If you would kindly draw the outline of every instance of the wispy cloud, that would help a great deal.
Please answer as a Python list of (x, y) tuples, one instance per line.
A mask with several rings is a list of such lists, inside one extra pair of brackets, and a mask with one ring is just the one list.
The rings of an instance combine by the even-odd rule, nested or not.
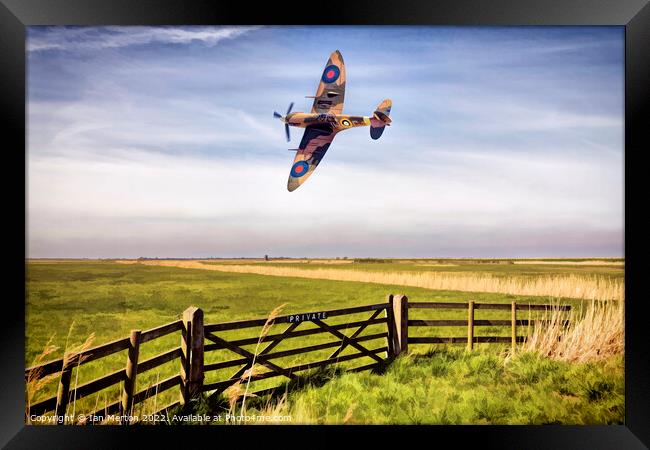
[(472, 121), (474, 129), (493, 132), (552, 131), (575, 128), (608, 128), (621, 131), (624, 117), (608, 114), (594, 114), (590, 112), (583, 112), (579, 113), (568, 111), (564, 108), (555, 108), (544, 106), (523, 105), (501, 98), (480, 95), (472, 99), (466, 98), (456, 99), (449, 104), (449, 109), (455, 113), (461, 114)]
[(33, 28), (27, 39), (27, 51), (32, 52), (50, 50), (83, 51), (109, 49), (156, 43), (169, 44), (179, 44), (200, 43), (207, 46), (213, 46), (223, 40), (237, 37), (260, 27), (185, 27), (155, 27), (135, 26), (123, 27), (111, 26), (107, 27), (48, 27), (45, 32), (39, 28)]

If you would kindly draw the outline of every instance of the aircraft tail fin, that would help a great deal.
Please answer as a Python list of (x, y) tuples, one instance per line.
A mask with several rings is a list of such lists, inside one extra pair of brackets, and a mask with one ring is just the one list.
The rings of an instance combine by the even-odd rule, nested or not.
[(391, 121), (389, 116), (392, 105), (392, 101), (390, 99), (386, 99), (380, 103), (374, 112), (371, 121), (370, 134), (372, 139), (379, 139), (383, 132), (385, 127), (390, 125)]

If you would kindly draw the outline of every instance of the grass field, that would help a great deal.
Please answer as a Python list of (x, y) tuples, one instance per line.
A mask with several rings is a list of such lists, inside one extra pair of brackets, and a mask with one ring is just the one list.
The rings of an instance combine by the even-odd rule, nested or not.
[(469, 352), (457, 348), (435, 350), (426, 354), (399, 358), (382, 374), (369, 372), (338, 374), (324, 372), (319, 378), (329, 378), (326, 383), (308, 384), (300, 390), (289, 393), (288, 397), (272, 403), (250, 402), (246, 412), (251, 416), (262, 414), (269, 416), (291, 417), (292, 423), (303, 424), (543, 424), (623, 424), (624, 410), (624, 384), (622, 356), (612, 357), (603, 362), (572, 364), (541, 357), (532, 353), (522, 353), (510, 359), (505, 358), (494, 349)]
[[(584, 260), (573, 266), (563, 262), (554, 265), (549, 261), (530, 261), (527, 265), (516, 264), (512, 261), (492, 261), (482, 262), (470, 261), (424, 262), (420, 260), (402, 260), (397, 262), (389, 260), (368, 259), (334, 267), (330, 264), (337, 261), (307, 261), (302, 264), (281, 262), (270, 262), (247, 264), (231, 261), (224, 264), (212, 261), (165, 260), (144, 260), (138, 264), (191, 268), (240, 273), (253, 273), (265, 275), (364, 282), (467, 292), (486, 292), (522, 295), (563, 297), (593, 300), (622, 300), (624, 296), (623, 266), (615, 261), (586, 261), (592, 265), (586, 266)], [(132, 264), (136, 261), (120, 261), (126, 264)], [(457, 270), (448, 271), (449, 267)]]
[[(388, 293), (405, 293), (414, 301), (462, 301), (540, 303), (558, 302), (547, 295), (516, 295), (508, 293), (463, 292), (448, 290), (435, 290), (389, 283), (329, 280), (286, 276), (279, 276), (138, 264), (122, 264), (112, 261), (29, 261), (27, 266), (26, 329), (26, 364), (30, 365), (49, 342), (59, 348), (45, 359), (60, 357), (64, 348), (82, 344), (92, 333), (94, 345), (127, 336), (131, 329), (146, 329), (175, 320), (190, 304), (204, 309), (206, 323), (265, 317), (275, 307), (285, 304), (283, 313), (323, 310), (383, 302)], [(456, 266), (439, 266), (437, 260), (338, 263), (320, 262), (279, 262), (207, 261), (211, 264), (247, 266), (289, 266), (307, 270), (334, 266), (363, 272), (382, 271), (462, 271), (467, 274), (494, 273), (503, 278), (512, 277), (576, 276), (623, 284), (623, 265), (615, 261), (592, 265), (546, 264), (513, 264), (459, 261)], [(73, 386), (124, 367), (126, 355), (122, 353), (83, 366), (73, 374)], [(89, 411), (118, 399), (120, 388), (115, 387), (75, 403), (76, 412)], [(341, 408), (337, 406), (332, 416), (317, 409), (308, 413), (296, 410), (303, 400), (291, 396), (284, 408), (301, 417), (320, 422), (336, 422)], [(178, 371), (178, 360), (138, 377), (138, 391)], [(179, 337), (175, 335), (143, 344), (140, 358), (147, 358), (178, 345)], [(601, 374), (599, 366), (583, 369), (593, 374), (595, 380), (613, 377), (617, 380), (607, 392), (619, 392), (622, 381), (622, 359), (607, 363), (620, 369)], [(150, 412), (178, 398), (178, 391), (174, 389), (142, 405), (142, 412)], [(206, 354), (206, 363), (232, 359), (232, 353), (223, 350)], [(328, 385), (358, 378), (361, 385), (377, 375), (351, 374), (337, 379)], [(465, 328), (446, 327), (435, 330), (435, 335), (464, 335)], [(52, 395), (57, 391), (55, 382), (37, 392), (33, 401)], [(329, 341), (321, 335), (301, 338), (300, 347)], [(568, 412), (559, 421), (593, 421), (597, 415), (578, 417)], [(528, 423), (534, 419), (523, 414), (518, 420), (506, 415), (493, 418), (494, 423), (512, 418), (519, 423)], [(206, 382), (227, 378), (231, 373), (227, 370), (206, 375)], [(434, 310), (415, 310), (412, 318), (436, 318)], [(279, 365), (286, 366), (302, 362), (299, 355), (276, 360)], [(611, 414), (600, 417), (607, 422), (616, 421), (622, 407), (620, 403)], [(562, 302), (578, 308), (590, 301), (564, 298)], [(501, 311), (477, 311), (477, 318), (495, 318)], [(428, 406), (423, 405), (421, 421), (435, 421), (437, 416), (426, 413)], [(462, 413), (460, 422), (474, 423), (483, 419)], [(373, 416), (371, 408), (365, 416), (356, 411), (355, 421), (362, 422)], [(328, 389), (327, 385), (297, 392), (297, 396)], [(444, 318), (465, 318), (465, 312), (445, 312)], [(499, 333), (500, 329), (487, 327), (481, 333), (490, 336)], [(326, 358), (329, 351), (312, 353), (314, 360)], [(485, 377), (485, 388), (496, 387), (493, 378)], [(257, 382), (259, 389), (275, 384), (272, 380)], [(576, 398), (560, 396), (558, 401), (576, 403)], [(419, 374), (421, 362), (411, 362), (412, 369)], [(369, 314), (360, 314), (344, 320), (365, 319)], [(385, 342), (371, 342), (369, 348), (380, 348)], [(528, 395), (547, 395), (542, 391), (532, 390)], [(361, 359), (353, 362), (359, 366), (371, 362)], [(245, 331), (233, 331), (232, 336), (244, 336)], [(433, 329), (425, 329), (420, 334), (434, 333)], [(368, 333), (383, 331), (369, 327)], [(479, 351), (493, 352), (494, 346)], [(426, 352), (429, 346), (423, 346), (420, 352)], [(399, 370), (410, 371), (406, 366)]]

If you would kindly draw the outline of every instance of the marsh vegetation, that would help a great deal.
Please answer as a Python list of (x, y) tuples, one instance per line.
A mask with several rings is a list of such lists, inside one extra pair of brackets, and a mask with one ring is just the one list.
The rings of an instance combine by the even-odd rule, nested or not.
[[(207, 323), (266, 317), (276, 306), (284, 304), (284, 313), (325, 310), (382, 302), (388, 292), (403, 292), (416, 301), (459, 301), (538, 303), (559, 302), (573, 306), (573, 329), (558, 342), (556, 327), (530, 331), (532, 337), (513, 358), (503, 346), (478, 345), (476, 352), (467, 353), (459, 346), (422, 346), (387, 368), (386, 373), (326, 374), (309, 375), (328, 382), (312, 382), (308, 375), (302, 385), (291, 386), (285, 397), (248, 399), (247, 411), (270, 410), (290, 414), (297, 422), (322, 423), (544, 423), (619, 423), (623, 416), (623, 265), (603, 265), (470, 263), (432, 260), (348, 263), (333, 270), (328, 262), (288, 263), (237, 261), (221, 262), (159, 261), (154, 264), (145, 259), (137, 264), (124, 264), (113, 261), (28, 261), (27, 266), (26, 326), (26, 361), (30, 364), (61, 357), (76, 349), (128, 336), (131, 329), (147, 329), (175, 320), (190, 304), (202, 307)], [(73, 386), (124, 367), (126, 356), (121, 353), (84, 365), (72, 372)], [(115, 386), (74, 403), (75, 412), (87, 412), (119, 399), (121, 387)], [(31, 402), (56, 394), (57, 378), (53, 377), (27, 386), (26, 398)], [(137, 406), (136, 414), (148, 414), (178, 398), (178, 390), (169, 390)], [(179, 371), (176, 360), (138, 378), (139, 390)], [(177, 335), (143, 344), (140, 357), (147, 358), (179, 345)], [(403, 397), (403, 409), (385, 414), (387, 391)], [(232, 359), (232, 354), (221, 351), (206, 355), (206, 363)], [(200, 407), (219, 411), (228, 400), (214, 398)], [(562, 297), (545, 292), (559, 280), (566, 280)], [(435, 280), (439, 287), (411, 286), (404, 281)], [(281, 366), (299, 364), (299, 355), (278, 361)], [(436, 334), (458, 335), (453, 326), (435, 330)], [(306, 336), (299, 346), (321, 343), (317, 337)], [(464, 318), (465, 312), (445, 312), (445, 319)], [(278, 384), (277, 380), (260, 381), (256, 389)], [(545, 280), (533, 286), (517, 284), (534, 278)], [(344, 271), (324, 280), (322, 270)], [(484, 375), (466, 367), (488, 366)], [(490, 319), (495, 312), (486, 309), (479, 318)], [(419, 380), (424, 384), (417, 391), (408, 383)], [(485, 335), (496, 335), (500, 330), (486, 327)], [(475, 411), (475, 407), (486, 401), (483, 413)], [(282, 270), (268, 276), (260, 270)], [(214, 377), (228, 378), (229, 373), (215, 373)], [(516, 374), (531, 371), (529, 379)], [(339, 371), (350, 367), (341, 362)], [(488, 278), (492, 284), (475, 281)], [(519, 286), (518, 294), (508, 287)], [(423, 337), (434, 330), (422, 330)], [(596, 300), (611, 295), (608, 301)], [(456, 264), (428, 266), (422, 264)]]

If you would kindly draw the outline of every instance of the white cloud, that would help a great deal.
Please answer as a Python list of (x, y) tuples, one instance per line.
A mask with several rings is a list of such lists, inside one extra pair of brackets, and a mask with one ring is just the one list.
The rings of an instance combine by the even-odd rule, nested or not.
[[(282, 133), (281, 124), (272, 122), (270, 113), (256, 116), (241, 110), (216, 103), (196, 101), (178, 101), (174, 99), (161, 99), (144, 103), (102, 97), (81, 103), (60, 104), (47, 102), (32, 102), (28, 108), (28, 127), (29, 153), (34, 157), (41, 154), (78, 155), (102, 154), (104, 158), (126, 158), (132, 148), (148, 148), (157, 151), (176, 151), (189, 152), (200, 148), (220, 148), (232, 144), (233, 149), (245, 147), (256, 141), (261, 147), (263, 142), (271, 142), (271, 148), (286, 149), (281, 139)], [(252, 142), (254, 136), (259, 139)], [(250, 151), (257, 150), (251, 146)]]
[(117, 48), (155, 43), (184, 44), (199, 42), (207, 46), (213, 46), (222, 40), (236, 37), (260, 27), (160, 27), (126, 26), (114, 27), (110, 26), (101, 28), (89, 27), (49, 27), (47, 34), (29, 34), (27, 41), (27, 51), (32, 52), (50, 50), (84, 51)]
[[(129, 160), (113, 161), (68, 158), (64, 159), (38, 158), (29, 163), (28, 212), (31, 247), (45, 237), (51, 242), (80, 242), (100, 236), (100, 240), (129, 241), (131, 256), (145, 250), (137, 241), (137, 235), (147, 242), (155, 238), (169, 247), (180, 239), (196, 253), (223, 255), (225, 251), (257, 254), (264, 245), (281, 249), (293, 246), (303, 250), (347, 239), (366, 251), (374, 249), (373, 239), (381, 239), (386, 251), (399, 251), (400, 236), (420, 237), (422, 246), (439, 245), (441, 236), (455, 241), (460, 233), (467, 242), (474, 242), (489, 234), (491, 241), (505, 242), (513, 232), (523, 238), (557, 229), (609, 230), (620, 229), (622, 217), (612, 213), (621, 208), (619, 192), (597, 192), (602, 174), (597, 161), (566, 160), (561, 167), (551, 159), (492, 155), (456, 154), (465, 164), (456, 171), (432, 177), (426, 167), (406, 173), (396, 170), (346, 165), (334, 160), (325, 160), (307, 184), (293, 194), (285, 191), (290, 158), (283, 162), (227, 160), (158, 155), (134, 151), (129, 156)], [(180, 245), (175, 254), (184, 254)]]
[(613, 128), (622, 129), (623, 123), (623, 117), (611, 115), (569, 112), (566, 108), (543, 106), (535, 107), (513, 103), (506, 100), (487, 96), (475, 97), (471, 99), (466, 97), (462, 98), (454, 98), (448, 105), (450, 110), (463, 114), (467, 119), (472, 121), (474, 130), (498, 132), (545, 131), (552, 131), (556, 132), (564, 129), (577, 128)]

